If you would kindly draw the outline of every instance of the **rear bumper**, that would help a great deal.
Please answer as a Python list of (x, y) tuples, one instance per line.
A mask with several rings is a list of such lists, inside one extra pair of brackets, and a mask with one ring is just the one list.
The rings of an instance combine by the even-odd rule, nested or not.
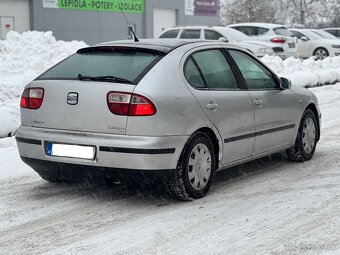
[[(114, 135), (97, 133), (90, 133), (29, 127), (25, 126), (21, 126), (18, 130), (16, 136), (19, 153), (22, 158), (29, 159), (33, 159), (45, 162), (53, 162), (65, 164), (70, 164), (83, 166), (98, 167), (125, 170), (123, 169), (146, 170), (162, 170), (175, 169), (177, 165), (181, 152), (189, 136), (144, 137), (140, 136)], [(77, 145), (94, 146), (96, 151), (96, 155), (94, 160), (89, 160), (73, 158), (49, 156), (46, 152), (46, 147), (48, 142), (71, 144)]]

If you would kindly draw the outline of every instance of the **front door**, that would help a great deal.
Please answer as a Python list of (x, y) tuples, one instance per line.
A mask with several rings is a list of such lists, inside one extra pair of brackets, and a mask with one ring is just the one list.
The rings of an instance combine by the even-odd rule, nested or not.
[(255, 155), (263, 153), (286, 146), (292, 143), (292, 141), (295, 129), (295, 121), (297, 113), (297, 108), (298, 100), (296, 95), (289, 89), (285, 90), (281, 90), (275, 76), (264, 66), (254, 58), (241, 51), (233, 50), (229, 50), (231, 55), (239, 68), (241, 73), (248, 88), (248, 92), (251, 97), (254, 106), (255, 122), (255, 145), (253, 153)]

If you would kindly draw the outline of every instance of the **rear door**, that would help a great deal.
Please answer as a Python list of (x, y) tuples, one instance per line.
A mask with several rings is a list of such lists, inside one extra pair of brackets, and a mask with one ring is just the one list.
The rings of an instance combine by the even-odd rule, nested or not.
[(281, 90), (274, 74), (273, 74), (263, 65), (253, 57), (241, 51), (235, 50), (228, 50), (233, 59), (236, 63), (243, 77), (244, 81), (248, 88), (248, 92), (251, 97), (254, 106), (255, 120), (255, 140), (254, 155), (263, 153), (291, 144), (294, 135), (298, 101), (297, 97), (293, 91), (289, 89), (285, 90)]
[(254, 124), (254, 117), (252, 101), (248, 93), (240, 88), (236, 79), (234, 73), (223, 52), (217, 48), (208, 48), (193, 52), (187, 57), (184, 69), (186, 79), (190, 85), (189, 88), (199, 103), (206, 115), (218, 130), (223, 140), (223, 155), (222, 164), (224, 164), (248, 157), (252, 154), (254, 143), (254, 138), (253, 134), (255, 129)]
[(93, 132), (116, 134), (126, 134), (127, 117), (111, 113), (108, 104), (108, 92), (116, 92), (131, 93), (135, 90), (135, 85), (141, 77), (156, 61), (162, 57), (162, 54), (156, 51), (141, 48), (104, 46), (84, 49), (50, 69), (31, 83), (30, 88), (44, 88), (43, 102), (40, 108), (36, 110), (30, 110), (31, 122), (34, 127)]

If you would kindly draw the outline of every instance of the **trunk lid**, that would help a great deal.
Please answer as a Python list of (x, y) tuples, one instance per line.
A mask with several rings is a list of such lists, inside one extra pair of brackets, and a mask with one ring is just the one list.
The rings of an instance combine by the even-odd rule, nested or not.
[(30, 110), (31, 122), (33, 127), (80, 131), (87, 132), (93, 132), (115, 134), (126, 134), (127, 116), (121, 116), (110, 113), (107, 103), (107, 93), (111, 91), (124, 92), (133, 92), (135, 86), (133, 85), (104, 82), (65, 80), (35, 80), (29, 87), (38, 87), (44, 89), (44, 97), (43, 102), (40, 108), (36, 110)]

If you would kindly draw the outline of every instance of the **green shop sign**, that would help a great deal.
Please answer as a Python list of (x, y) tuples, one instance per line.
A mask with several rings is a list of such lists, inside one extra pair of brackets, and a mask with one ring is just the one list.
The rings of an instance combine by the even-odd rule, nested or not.
[(113, 12), (136, 13), (140, 14), (144, 12), (144, 0), (43, 0), (43, 8), (54, 8), (72, 10), (100, 11)]

